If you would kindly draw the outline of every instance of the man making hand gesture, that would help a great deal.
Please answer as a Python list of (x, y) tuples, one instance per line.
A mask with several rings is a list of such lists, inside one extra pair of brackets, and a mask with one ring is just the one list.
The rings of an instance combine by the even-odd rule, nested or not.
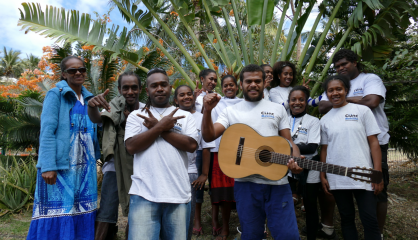
[(145, 108), (132, 112), (127, 119), (125, 137), (125, 144), (128, 152), (134, 155), (134, 169), (132, 177), (132, 185), (130, 189), (129, 224), (129, 239), (169, 239), (186, 239), (187, 233), (187, 226), (190, 216), (191, 189), (188, 176), (188, 159), (187, 152), (193, 153), (197, 148), (197, 142), (198, 134), (193, 116), (188, 112), (177, 109), (169, 104), (171, 88), (166, 72), (161, 69), (152, 69), (147, 73), (146, 91), (149, 98)]

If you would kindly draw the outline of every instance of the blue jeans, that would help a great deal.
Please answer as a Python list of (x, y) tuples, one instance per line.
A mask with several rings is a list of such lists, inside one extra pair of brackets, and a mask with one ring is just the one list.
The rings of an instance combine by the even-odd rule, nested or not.
[(101, 194), (100, 207), (97, 212), (96, 221), (103, 222), (113, 223), (117, 223), (118, 217), (118, 211), (119, 203), (118, 190), (117, 185), (116, 172), (110, 171), (106, 171), (103, 177), (101, 190)]
[[(191, 188), (191, 194), (192, 192), (191, 199), (191, 205), (190, 220), (188, 224), (188, 234), (187, 239), (190, 240), (191, 240), (191, 238), (193, 231), (194, 220), (196, 203), (196, 190), (192, 185)], [(196, 180), (197, 180), (198, 176), (198, 174), (196, 173), (191, 173), (187, 174), (189, 175), (190, 184)]]
[(263, 238), (264, 234), (264, 225), (266, 217), (268, 226), (273, 238), (275, 239), (298, 240), (300, 239), (296, 217), (294, 209), (291, 190), (289, 184), (281, 185), (274, 185), (260, 184), (249, 182), (241, 182), (235, 181), (234, 189), (234, 193), (239, 220), (243, 231), (241, 237), (242, 240), (259, 240)]
[[(197, 153), (196, 160), (196, 165), (198, 172), (198, 178), (202, 173), (202, 150), (197, 150), (196, 153)], [(196, 192), (196, 203), (203, 203), (204, 199), (204, 188), (200, 189), (197, 189)]]
[(161, 240), (168, 240), (187, 239), (187, 228), (190, 217), (191, 203), (180, 204), (168, 203), (159, 203), (151, 202), (137, 195), (131, 195), (130, 197), (129, 216), (128, 214), (129, 229), (128, 240), (159, 240), (161, 236)]

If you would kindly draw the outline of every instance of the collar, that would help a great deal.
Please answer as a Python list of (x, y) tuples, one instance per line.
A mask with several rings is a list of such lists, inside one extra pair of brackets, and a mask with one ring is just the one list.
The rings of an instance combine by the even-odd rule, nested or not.
[(295, 118), (299, 118), (304, 116), (306, 113), (306, 108), (302, 113), (295, 115), (294, 116), (290, 110), (290, 112), (291, 116)]
[[(72, 93), (72, 95), (75, 99), (76, 97), (76, 92), (70, 88), (67, 82), (68, 81), (62, 80), (56, 84), (56, 87), (61, 91), (64, 96), (68, 93)], [(86, 100), (94, 96), (93, 95), (93, 94), (88, 91), (83, 85), (81, 91), (83, 97), (85, 101), (86, 102), (87, 102)]]

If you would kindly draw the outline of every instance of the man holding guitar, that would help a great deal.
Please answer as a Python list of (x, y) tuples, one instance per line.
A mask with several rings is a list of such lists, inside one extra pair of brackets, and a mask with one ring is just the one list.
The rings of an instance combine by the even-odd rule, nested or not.
[[(202, 130), (203, 139), (207, 142), (213, 141), (222, 135), (229, 126), (239, 123), (248, 125), (264, 137), (275, 136), (281, 136), (288, 140), (291, 144), (293, 149), (293, 156), (300, 157), (299, 148), (293, 143), (290, 132), (290, 126), (286, 112), (284, 107), (278, 104), (263, 100), (263, 92), (265, 81), (265, 73), (262, 68), (257, 65), (251, 64), (243, 68), (240, 74), (240, 83), (244, 96), (245, 101), (237, 104), (232, 107), (227, 107), (219, 117), (216, 123), (212, 123), (211, 113), (212, 109), (216, 106), (221, 98), (215, 93), (207, 94), (204, 98), (203, 103), (204, 107), (203, 111)], [(293, 205), (291, 190), (286, 176), (279, 180), (270, 180), (257, 174), (242, 178), (235, 178), (234, 196), (236, 201), (238, 214), (243, 231), (241, 237), (244, 240), (252, 239), (258, 240), (263, 238), (264, 226), (265, 220), (267, 216), (269, 228), (274, 239), (300, 239)], [(287, 165), (290, 170), (294, 173), (299, 173), (303, 170), (291, 158)], [(231, 145), (231, 149), (237, 147)], [(221, 145), (226, 143), (221, 142)]]

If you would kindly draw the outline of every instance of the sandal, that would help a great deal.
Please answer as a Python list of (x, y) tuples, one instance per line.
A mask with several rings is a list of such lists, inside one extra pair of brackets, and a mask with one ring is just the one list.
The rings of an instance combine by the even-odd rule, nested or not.
[(295, 206), (298, 202), (298, 198), (296, 197), (292, 197), (293, 199), (294, 204)]
[(222, 229), (222, 226), (218, 228), (212, 227), (212, 235), (216, 237), (217, 236), (221, 233)]
[(200, 228), (196, 229), (197, 228), (193, 228), (192, 234), (198, 236), (205, 234), (203, 232), (203, 230), (201, 226)]
[(304, 205), (301, 206), (301, 211), (304, 212), (306, 212)]

